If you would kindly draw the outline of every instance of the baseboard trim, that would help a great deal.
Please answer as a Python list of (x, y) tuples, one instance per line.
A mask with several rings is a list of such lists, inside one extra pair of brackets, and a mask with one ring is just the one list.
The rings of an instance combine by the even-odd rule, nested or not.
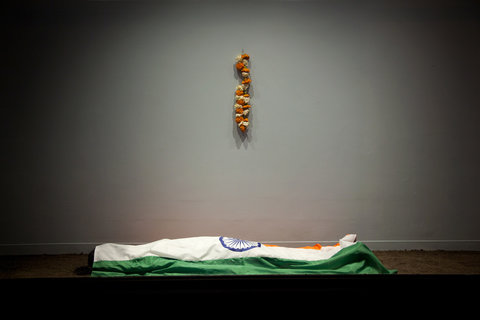
[[(472, 239), (458, 240), (460, 239), (451, 239), (447, 240), (441, 239), (424, 240), (426, 239), (406, 240), (364, 240), (360, 239), (360, 241), (368, 246), (371, 250), (473, 250), (477, 251), (480, 250), (480, 240)], [(265, 241), (261, 243), (273, 244), (281, 246), (294, 247), (298, 247), (307, 246), (318, 243), (325, 245), (332, 245), (337, 243), (339, 241), (317, 241), (306, 240), (302, 241)]]
[(94, 249), (96, 245), (101, 243), (87, 242), (70, 242), (68, 243), (24, 243), (4, 244), (0, 244), (0, 255), (27, 255), (50, 254), (83, 254), (88, 253)]
[(419, 239), (421, 240), (367, 240), (363, 241), (370, 249), (375, 250), (469, 250), (480, 251), (480, 240), (473, 239), (465, 240), (454, 239), (448, 240), (425, 240)]
[[(473, 239), (461, 240), (456, 239), (446, 240), (435, 239), (431, 240), (417, 239), (419, 240), (363, 240), (359, 240), (373, 250), (467, 250), (480, 251), (480, 240)], [(99, 242), (59, 242), (55, 243), (14, 243), (0, 244), (0, 255), (18, 255), (41, 254), (83, 254), (88, 253), (101, 243)], [(263, 243), (289, 247), (299, 247), (312, 245), (318, 243), (325, 245), (333, 245), (339, 241), (328, 240), (324, 241), (320, 240), (283, 241), (279, 240), (273, 240), (271, 241), (259, 241)], [(110, 242), (137, 245), (147, 242), (126, 242), (108, 241)]]

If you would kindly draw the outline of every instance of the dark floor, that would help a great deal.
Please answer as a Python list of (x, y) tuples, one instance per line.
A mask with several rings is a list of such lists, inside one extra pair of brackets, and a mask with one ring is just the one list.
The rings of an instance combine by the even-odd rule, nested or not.
[(397, 269), (399, 274), (480, 274), (480, 251), (445, 251), (441, 250), (435, 251), (411, 250), (407, 251), (374, 251), (374, 253), (387, 268), (392, 269)]
[[(374, 251), (375, 254), (388, 269), (397, 269), (399, 274), (480, 274), (480, 251), (433, 251), (411, 250), (409, 251)], [(0, 279), (13, 278), (85, 277), (90, 275), (87, 273), (82, 273), (82, 267), (87, 266), (88, 258), (86, 254), (64, 254), (60, 255), (34, 255), (12, 256), (0, 256)]]

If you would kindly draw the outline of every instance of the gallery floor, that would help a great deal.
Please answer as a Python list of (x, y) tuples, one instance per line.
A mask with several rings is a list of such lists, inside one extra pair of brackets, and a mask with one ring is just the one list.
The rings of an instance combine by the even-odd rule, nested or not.
[(260, 301), (266, 298), (271, 298), (276, 301), (284, 301), (290, 305), (295, 301), (310, 301), (316, 305), (322, 301), (355, 301), (365, 303), (392, 303), (397, 304), (408, 296), (408, 301), (418, 301), (430, 311), (432, 304), (425, 305), (425, 301), (429, 301), (438, 306), (457, 306), (452, 299), (464, 305), (474, 306), (476, 291), (480, 283), (480, 251), (373, 251), (387, 268), (399, 270), (397, 275), (336, 275), (206, 276), (91, 278), (87, 272), (88, 254), (9, 256), (0, 256), (0, 287), (9, 294), (8, 299), (14, 303), (20, 301), (41, 301), (45, 302), (60, 301), (76, 306), (83, 304), (87, 301), (105, 301), (110, 298), (114, 301), (136, 301), (144, 304), (146, 299), (166, 306), (172, 301), (223, 301), (230, 304), (233, 299), (248, 296), (251, 301)]
[[(480, 251), (434, 251), (412, 250), (405, 250), (403, 251), (374, 251), (375, 254), (388, 269), (394, 269), (398, 270), (398, 274), (480, 274)], [(41, 255), (7, 256), (0, 256), (0, 278), (28, 278), (71, 277), (84, 277), (89, 275), (81, 272), (80, 268), (87, 265), (87, 254), (63, 254), (61, 255)]]

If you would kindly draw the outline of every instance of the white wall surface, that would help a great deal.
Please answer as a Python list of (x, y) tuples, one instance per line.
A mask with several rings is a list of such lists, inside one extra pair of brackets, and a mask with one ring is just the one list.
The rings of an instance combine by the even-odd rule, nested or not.
[[(29, 5), (10, 7), (2, 23), (7, 33), (3, 55), (6, 95), (1, 111), (2, 189), (0, 228), (0, 251), (4, 253), (84, 251), (101, 242), (141, 243), (159, 239), (206, 235), (223, 235), (295, 246), (311, 241), (335, 241), (346, 233), (356, 233), (374, 249), (409, 248), (480, 249), (479, 225), (480, 155), (479, 143), (480, 97), (480, 17), (478, 4), (459, 1), (299, 1), (233, 2), (99, 2), (63, 5)], [(238, 82), (234, 70), (234, 57), (243, 50), (251, 55), (252, 101), (251, 126), (247, 137), (240, 136), (232, 118), (234, 89)]]

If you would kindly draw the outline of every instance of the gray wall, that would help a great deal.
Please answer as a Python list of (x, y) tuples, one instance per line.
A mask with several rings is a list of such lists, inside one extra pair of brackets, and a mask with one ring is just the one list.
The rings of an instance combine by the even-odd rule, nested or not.
[[(140, 243), (159, 239), (205, 235), (223, 235), (295, 246), (310, 241), (334, 241), (346, 233), (357, 233), (371, 248), (443, 248), (478, 249), (480, 169), (479, 131), (480, 18), (478, 5), (460, 1), (367, 1), (303, 1), (232, 2), (178, 2), (174, 3), (104, 2), (49, 6), (35, 5), (15, 6), (4, 12), (3, 87), (6, 93), (1, 111), (2, 189), (0, 231), (1, 253), (83, 251), (100, 242)], [(240, 135), (233, 122), (233, 94), (238, 81), (234, 73), (234, 57), (243, 50), (251, 55), (253, 116), (247, 138)]]

